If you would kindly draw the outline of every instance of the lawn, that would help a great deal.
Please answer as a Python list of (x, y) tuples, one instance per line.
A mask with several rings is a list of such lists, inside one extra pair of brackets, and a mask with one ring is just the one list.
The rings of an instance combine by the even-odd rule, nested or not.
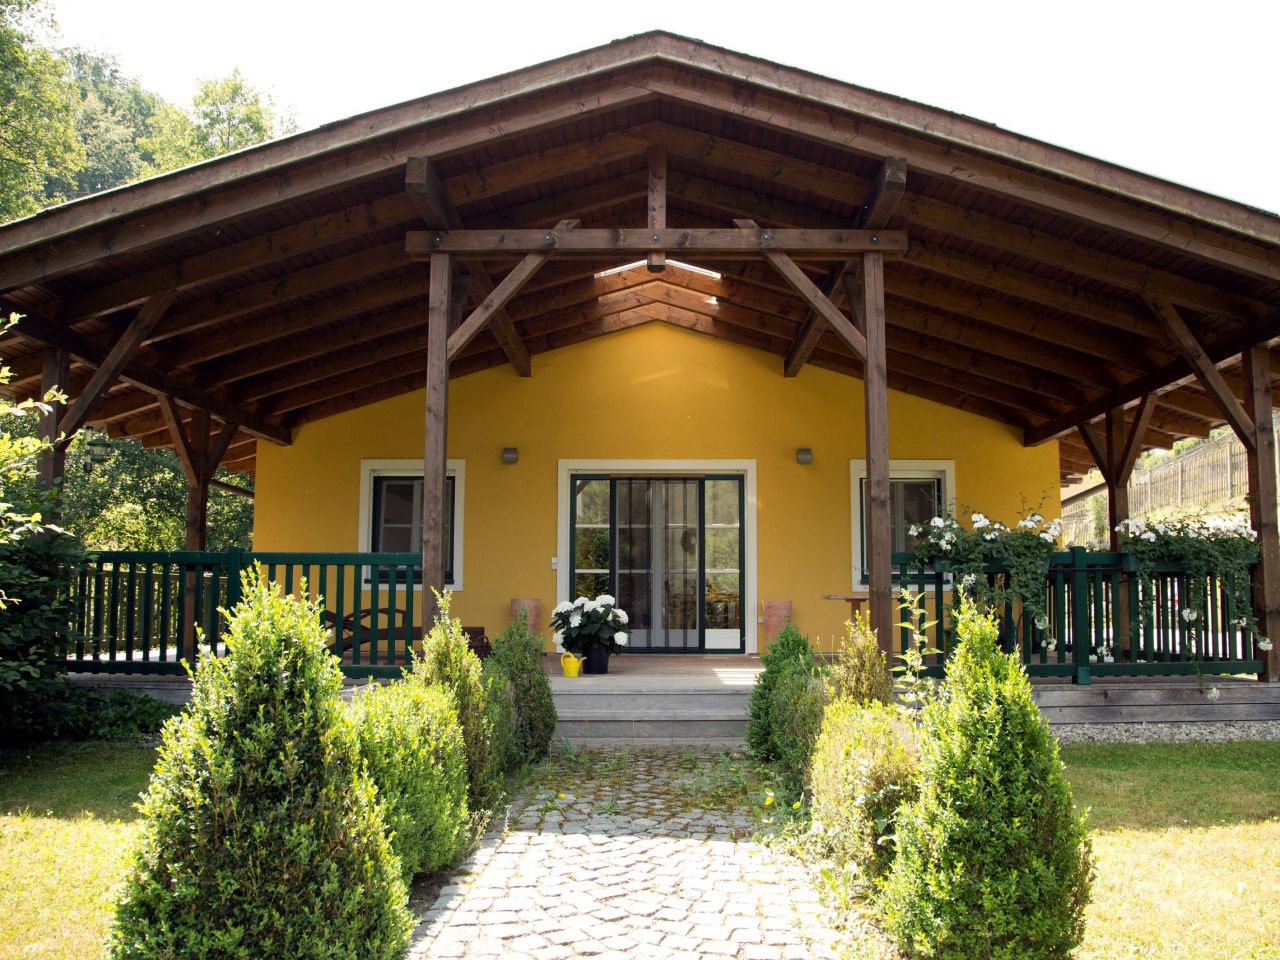
[[(1280, 960), (1280, 775), (1280, 743), (1263, 744), (1079, 745), (1062, 750), (1078, 802), (1088, 805), (1099, 867), (1086, 942), (1077, 960)], [(154, 757), (153, 748), (115, 743), (52, 746), (0, 751), (0, 958), (97, 958), (109, 923), (111, 892), (120, 875), (123, 854), (132, 833), (133, 801), (144, 785)], [(740, 794), (741, 784), (713, 778), (674, 785), (696, 801), (716, 805)]]
[(1280, 775), (1280, 743), (1236, 743), (1232, 744), (1080, 745), (1062, 749), (1077, 803), (1088, 805), (1099, 874), (1089, 910), (1086, 941), (1077, 954), (1078, 960), (1174, 960), (1273, 960), (1280, 957)]
[(44, 958), (76, 960), (100, 957), (110, 918), (112, 892), (122, 873), (123, 857), (134, 829), (132, 804), (145, 784), (154, 761), (155, 748), (123, 743), (88, 743), (0, 750), (0, 960)]

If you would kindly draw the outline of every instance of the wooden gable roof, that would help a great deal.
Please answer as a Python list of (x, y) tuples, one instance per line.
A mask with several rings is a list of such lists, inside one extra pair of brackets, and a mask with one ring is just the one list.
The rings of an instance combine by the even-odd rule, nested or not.
[[(5, 350), (20, 393), (39, 387), (43, 344), (65, 347), (75, 359), (69, 393), (99, 386), (92, 376), (128, 336), (141, 344), (89, 416), (110, 431), (162, 446), (171, 442), (159, 394), (240, 426), (224, 459), (235, 469), (252, 470), (256, 441), (286, 442), (296, 426), (422, 386), (425, 367), (427, 269), (406, 252), (405, 233), (424, 226), (406, 186), (406, 164), (425, 157), (443, 185), (440, 201), (466, 229), (546, 228), (571, 217), (586, 227), (644, 227), (650, 155), (657, 146), (666, 154), (669, 223), (681, 227), (723, 226), (742, 217), (772, 228), (848, 228), (857, 221), (887, 160), (905, 160), (906, 187), (885, 228), (907, 231), (911, 248), (885, 270), (890, 386), (1021, 427), (1032, 442), (1060, 436), (1063, 476), (1081, 473), (1093, 462), (1075, 427), (1154, 392), (1144, 445), (1204, 434), (1226, 417), (1169, 326), (1180, 322), (1238, 395), (1240, 349), (1280, 335), (1280, 217), (1006, 132), (985, 123), (664, 33), (651, 33), (333, 124), (0, 225), (0, 304), (28, 315)], [(667, 322), (776, 353), (790, 373), (806, 362), (858, 376), (861, 365), (838, 337), (809, 322), (807, 303), (763, 262), (698, 260), (718, 277), (673, 266), (659, 274), (605, 260), (552, 262), (506, 306), (516, 345), (485, 330), (450, 367), (455, 377), (643, 322)], [(479, 265), (490, 288), (511, 266), (507, 260)], [(817, 284), (833, 285), (827, 264), (803, 264)], [(149, 302), (154, 322), (141, 331), (136, 319)]]

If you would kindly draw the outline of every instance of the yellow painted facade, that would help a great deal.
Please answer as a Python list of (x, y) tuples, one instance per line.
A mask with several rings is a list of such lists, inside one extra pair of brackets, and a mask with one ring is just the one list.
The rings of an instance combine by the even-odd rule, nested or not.
[[(784, 378), (776, 356), (656, 322), (534, 357), (532, 378), (520, 378), (507, 366), (450, 381), (448, 457), (465, 462), (462, 589), (454, 597), (454, 611), (465, 622), (496, 632), (508, 619), (511, 598), (541, 598), (546, 614), (557, 598), (558, 490), (560, 460), (735, 460), (755, 462), (757, 547), (754, 558), (758, 588), (745, 607), (759, 618), (763, 599), (790, 599), (795, 623), (826, 649), (840, 631), (849, 607), (821, 596), (852, 591), (851, 460), (865, 457), (862, 382), (810, 365), (795, 379)], [(358, 551), (362, 460), (421, 458), (423, 447), (423, 393), (417, 391), (301, 427), (290, 447), (258, 444), (254, 546), (259, 551)], [(908, 395), (890, 392), (890, 460), (953, 460), (956, 504), (1013, 523), (1026, 505), (1039, 505), (1049, 517), (1058, 513), (1058, 449), (1052, 442), (1028, 450), (1012, 427)], [(519, 463), (505, 466), (499, 456), (503, 447), (519, 448)], [(813, 448), (812, 465), (796, 463), (797, 447)]]

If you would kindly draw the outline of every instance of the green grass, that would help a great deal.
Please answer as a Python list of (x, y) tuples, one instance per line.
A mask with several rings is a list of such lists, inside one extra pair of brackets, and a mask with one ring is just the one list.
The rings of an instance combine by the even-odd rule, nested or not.
[(1098, 866), (1085, 942), (1077, 953), (1077, 960), (1175, 960), (1275, 960), (1280, 954), (1280, 808), (1280, 743), (1235, 743), (1229, 744), (1079, 745), (1062, 749), (1076, 801), (1090, 808), (1089, 820)]
[(42, 958), (75, 960), (100, 957), (111, 914), (111, 901), (135, 827), (133, 804), (146, 782), (155, 758), (155, 748), (126, 743), (81, 743), (66, 745), (42, 745), (0, 751), (0, 960)]
[[(1086, 941), (1076, 960), (1280, 960), (1280, 790), (1280, 744), (1264, 744), (1082, 745), (1064, 748), (1063, 755), (1078, 803), (1088, 806), (1099, 868)], [(122, 743), (87, 743), (0, 751), (0, 960), (100, 957), (110, 919), (111, 899), (134, 828), (132, 806), (154, 763), (154, 748)], [(736, 807), (752, 802), (758, 784), (738, 758), (690, 758), (672, 786), (681, 803)], [(530, 778), (535, 785), (593, 778), (625, 780), (626, 758), (592, 754), (553, 760)]]

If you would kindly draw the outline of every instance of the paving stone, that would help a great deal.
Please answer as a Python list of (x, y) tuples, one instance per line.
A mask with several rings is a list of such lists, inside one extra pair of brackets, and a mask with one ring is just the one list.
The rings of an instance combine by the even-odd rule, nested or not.
[(503, 832), (493, 829), (455, 872), (420, 918), (409, 956), (470, 960), (485, 957), (543, 960), (589, 957), (599, 960), (724, 960), (805, 960), (834, 954), (840, 935), (827, 925), (804, 865), (748, 839), (754, 824), (743, 812), (695, 809), (671, 785), (713, 776), (717, 758), (674, 751), (645, 751), (555, 770), (555, 788), (536, 787), (514, 802)]

